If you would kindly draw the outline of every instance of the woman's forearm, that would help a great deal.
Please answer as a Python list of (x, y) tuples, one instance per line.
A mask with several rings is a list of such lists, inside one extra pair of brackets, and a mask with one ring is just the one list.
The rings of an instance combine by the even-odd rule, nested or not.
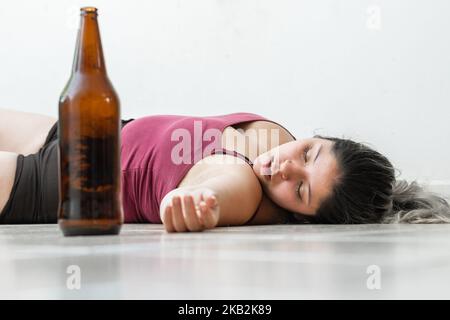
[[(179, 195), (182, 201), (184, 195), (191, 195), (194, 199), (196, 205), (201, 204), (201, 196), (206, 190), (213, 193), (216, 199), (219, 210), (219, 218), (216, 226), (242, 225), (246, 223), (253, 215), (261, 201), (262, 197), (262, 189), (256, 177), (248, 166), (242, 166), (238, 168), (235, 167), (227, 172), (223, 171), (194, 185), (183, 186), (173, 190), (166, 195), (163, 200), (160, 207), (160, 212), (162, 217), (167, 206), (173, 206), (173, 199)], [(189, 215), (184, 212), (186, 219)]]
[(235, 172), (221, 175), (208, 179), (199, 185), (210, 188), (215, 192), (220, 209), (220, 214), (218, 226), (239, 225), (245, 224), (253, 215), (257, 209), (262, 197), (262, 190), (261, 186), (253, 172), (245, 170), (248, 168), (243, 168), (239, 172)]

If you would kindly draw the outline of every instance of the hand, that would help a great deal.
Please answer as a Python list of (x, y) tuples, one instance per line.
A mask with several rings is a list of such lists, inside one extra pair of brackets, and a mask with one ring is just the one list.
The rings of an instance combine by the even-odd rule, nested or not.
[(211, 229), (217, 226), (219, 220), (220, 208), (214, 191), (208, 188), (199, 187), (177, 190), (177, 192), (170, 193), (165, 196), (161, 208), (161, 218), (165, 227), (167, 232), (201, 231), (207, 229)]

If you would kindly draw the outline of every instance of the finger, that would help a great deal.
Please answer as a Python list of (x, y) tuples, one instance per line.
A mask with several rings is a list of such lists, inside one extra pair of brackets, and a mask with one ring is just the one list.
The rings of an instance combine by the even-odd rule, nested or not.
[(216, 224), (214, 216), (214, 209), (212, 209), (206, 205), (207, 204), (203, 201), (198, 205), (200, 206), (202, 221), (203, 219), (203, 224), (205, 228), (209, 229), (214, 228)]
[(174, 229), (178, 232), (183, 232), (187, 230), (184, 220), (183, 214), (182, 212), (181, 201), (179, 196), (174, 196), (172, 199), (172, 218)]
[[(204, 221), (201, 210), (199, 205), (196, 205), (195, 207), (196, 209), (196, 213), (199, 219), (199, 223), (204, 227)], [(204, 193), (200, 193), (199, 197), (198, 202), (199, 203), (203, 201), (204, 201), (203, 194)]]
[(205, 201), (205, 202), (209, 207), (213, 207), (217, 204), (217, 200), (213, 191), (209, 190), (205, 191), (202, 194), (201, 200)]
[(165, 228), (167, 232), (174, 232), (175, 230), (173, 226), (172, 217), (172, 209), (171, 205), (167, 205), (164, 211), (163, 216), (163, 221)]
[(204, 229), (204, 222), (200, 208), (200, 206), (199, 205), (195, 205), (195, 212), (197, 216), (198, 220), (199, 223), (202, 229)]
[(198, 220), (199, 220), (197, 216), (194, 201), (191, 195), (185, 195), (183, 198), (184, 211), (183, 209), (184, 216), (184, 220), (187, 228), (191, 231), (199, 231), (201, 230), (201, 226)]
[(214, 195), (210, 195), (212, 196), (207, 197), (206, 201), (205, 201), (207, 206), (211, 208), (214, 208), (217, 204), (217, 199)]

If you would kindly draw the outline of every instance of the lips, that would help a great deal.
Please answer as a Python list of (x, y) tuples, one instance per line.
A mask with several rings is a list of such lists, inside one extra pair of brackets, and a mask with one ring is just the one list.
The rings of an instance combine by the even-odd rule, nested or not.
[(262, 174), (264, 177), (264, 179), (270, 181), (272, 177), (272, 168), (271, 170), (273, 160), (273, 156), (269, 156), (271, 157), (268, 157), (261, 162), (261, 170)]
[(272, 158), (271, 156), (267, 156), (263, 159), (262, 159), (261, 163), (261, 167), (266, 167), (270, 166), (271, 160), (272, 162)]

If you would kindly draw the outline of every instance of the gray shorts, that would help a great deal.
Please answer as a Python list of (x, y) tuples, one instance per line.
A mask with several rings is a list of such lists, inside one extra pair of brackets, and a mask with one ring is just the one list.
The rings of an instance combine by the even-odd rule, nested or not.
[[(58, 153), (58, 121), (50, 130), (43, 146), (37, 153), (25, 156), (20, 154), (18, 155), (15, 176), (13, 186), (8, 200), (0, 215), (0, 224), (24, 224), (57, 223), (57, 213), (59, 202), (59, 198), (58, 181), (59, 177), (57, 151)], [(121, 120), (121, 128), (135, 119), (128, 120)]]

